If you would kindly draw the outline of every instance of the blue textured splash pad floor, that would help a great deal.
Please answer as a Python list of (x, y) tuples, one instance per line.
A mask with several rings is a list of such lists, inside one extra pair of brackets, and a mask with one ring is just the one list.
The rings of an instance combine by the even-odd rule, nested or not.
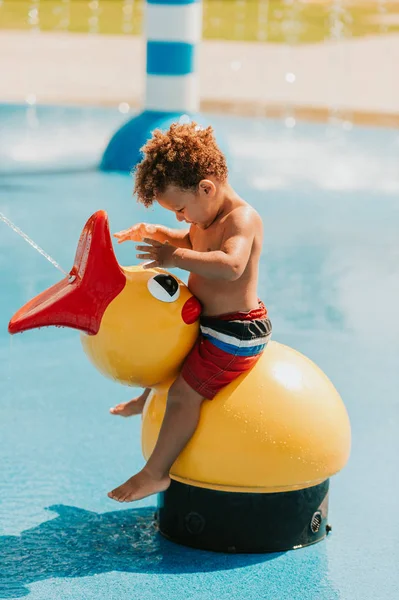
[[(77, 332), (53, 329), (34, 331), (9, 339), (6, 325), (13, 312), (37, 293), (59, 280), (61, 274), (0, 221), (0, 429), (0, 598), (61, 599), (145, 599), (390, 600), (397, 597), (399, 552), (396, 540), (398, 434), (399, 318), (398, 232), (399, 228), (399, 133), (391, 130), (356, 129), (347, 131), (303, 124), (288, 132), (277, 122), (214, 118), (231, 146), (231, 179), (238, 191), (262, 213), (266, 232), (259, 291), (271, 311), (275, 338), (307, 354), (329, 375), (344, 399), (352, 422), (353, 446), (350, 462), (341, 474), (331, 479), (330, 520), (334, 531), (325, 541), (299, 551), (268, 555), (220, 555), (179, 547), (159, 536), (153, 526), (154, 498), (123, 507), (108, 499), (106, 493), (142, 466), (139, 418), (124, 420), (110, 415), (107, 408), (135, 393), (104, 379), (85, 359)], [(68, 270), (72, 264), (80, 230), (90, 214), (100, 208), (108, 211), (113, 232), (141, 219), (173, 225), (173, 217), (157, 208), (147, 211), (131, 199), (131, 177), (84, 170), (96, 164), (105, 141), (121, 119), (115, 112), (90, 109), (40, 109), (27, 115), (24, 109), (0, 106), (0, 210)], [(115, 249), (121, 264), (135, 264), (133, 247), (126, 244)]]

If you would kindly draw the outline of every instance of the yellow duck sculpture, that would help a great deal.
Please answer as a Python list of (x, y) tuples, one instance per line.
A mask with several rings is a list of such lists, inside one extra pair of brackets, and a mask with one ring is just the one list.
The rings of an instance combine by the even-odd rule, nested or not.
[[(171, 487), (160, 496), (158, 514), (160, 531), (172, 540), (199, 548), (231, 552), (257, 552), (280, 551), (307, 545), (323, 539), (330, 529), (327, 523), (329, 478), (343, 468), (348, 459), (350, 450), (350, 424), (344, 404), (331, 382), (313, 362), (294, 350), (276, 342), (270, 342), (265, 352), (252, 370), (228, 385), (211, 401), (204, 402), (198, 427), (193, 437), (171, 468)], [(103, 374), (127, 385), (153, 388), (142, 414), (142, 451), (147, 460), (155, 445), (164, 414), (168, 390), (199, 332), (200, 305), (182, 281), (164, 270), (119, 266), (113, 251), (106, 212), (100, 210), (87, 221), (80, 238), (74, 265), (68, 277), (30, 301), (14, 315), (9, 324), (10, 334), (48, 325), (67, 326), (81, 330), (81, 342), (90, 360)]]

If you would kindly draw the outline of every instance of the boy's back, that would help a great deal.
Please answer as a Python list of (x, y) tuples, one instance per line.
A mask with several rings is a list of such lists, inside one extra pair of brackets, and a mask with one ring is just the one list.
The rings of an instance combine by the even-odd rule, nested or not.
[(223, 251), (226, 242), (231, 245), (235, 243), (234, 234), (247, 237), (247, 245), (241, 244), (240, 252), (249, 253), (248, 259), (242, 273), (238, 273), (236, 278), (227, 280), (205, 277), (195, 273), (190, 273), (188, 285), (191, 291), (203, 304), (203, 315), (215, 315), (238, 311), (249, 311), (257, 306), (258, 265), (262, 248), (263, 234), (262, 222), (257, 212), (235, 194), (233, 198), (226, 198), (223, 211), (208, 228), (203, 229), (195, 225), (191, 225), (190, 236), (193, 251), (204, 252)]

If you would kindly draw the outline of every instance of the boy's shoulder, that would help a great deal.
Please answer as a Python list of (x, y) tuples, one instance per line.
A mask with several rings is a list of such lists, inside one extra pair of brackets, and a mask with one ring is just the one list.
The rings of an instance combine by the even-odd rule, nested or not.
[(225, 216), (225, 224), (230, 223), (235, 223), (244, 226), (253, 226), (257, 224), (262, 224), (262, 220), (259, 214), (253, 207), (243, 200), (241, 202), (231, 208), (231, 209)]

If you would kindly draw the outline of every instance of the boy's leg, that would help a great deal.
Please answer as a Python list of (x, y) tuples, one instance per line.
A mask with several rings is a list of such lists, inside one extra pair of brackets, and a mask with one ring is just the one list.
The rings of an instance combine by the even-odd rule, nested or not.
[(151, 388), (146, 388), (142, 394), (139, 397), (135, 398), (130, 401), (125, 403), (121, 403), (110, 409), (110, 414), (118, 415), (126, 417), (134, 415), (141, 414), (144, 408), (145, 403), (151, 391)]
[(192, 389), (186, 382), (180, 374), (169, 390), (165, 414), (156, 445), (151, 456), (142, 471), (135, 475), (120, 486), (108, 494), (109, 497), (121, 502), (127, 502), (140, 499), (165, 490), (170, 486), (169, 470), (194, 433), (198, 423), (203, 397)]

